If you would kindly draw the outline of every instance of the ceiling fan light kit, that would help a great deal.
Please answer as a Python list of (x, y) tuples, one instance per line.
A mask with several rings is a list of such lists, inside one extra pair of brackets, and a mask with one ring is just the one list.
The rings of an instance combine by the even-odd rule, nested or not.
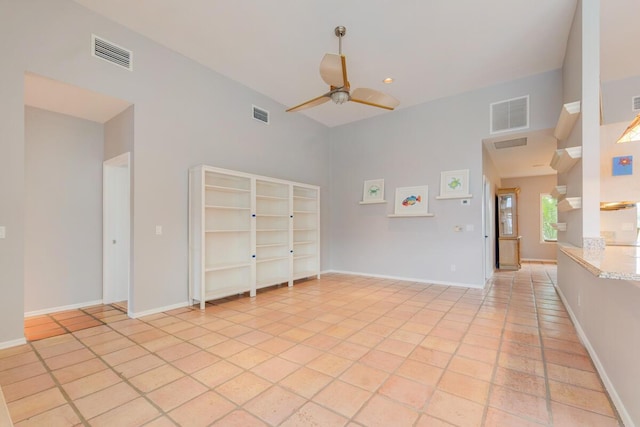
[(343, 26), (337, 26), (334, 31), (339, 40), (339, 55), (326, 53), (320, 64), (320, 75), (324, 82), (329, 85), (329, 90), (327, 93), (286, 110), (288, 112), (296, 112), (322, 104), (331, 100), (336, 104), (342, 104), (349, 101), (385, 109), (392, 110), (400, 104), (397, 99), (389, 95), (374, 89), (364, 88), (360, 88), (350, 91), (350, 84), (347, 77), (346, 58), (342, 53), (342, 38), (346, 33), (346, 28)]

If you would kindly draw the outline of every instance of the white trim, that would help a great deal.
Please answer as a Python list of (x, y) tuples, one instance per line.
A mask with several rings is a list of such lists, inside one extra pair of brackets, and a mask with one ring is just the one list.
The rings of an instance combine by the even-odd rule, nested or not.
[(451, 286), (470, 288), (479, 289), (483, 289), (484, 285), (469, 284), (453, 282), (439, 281), (424, 279), (412, 278), (395, 276), (374, 274), (368, 273), (347, 271), (337, 270), (329, 270), (322, 273), (324, 274), (335, 273), (339, 274), (354, 275), (369, 277), (379, 278), (396, 280), (436, 285)]
[(26, 344), (27, 342), (25, 338), (24, 337), (19, 339), (9, 341), (1, 342), (0, 343), (0, 350), (8, 348)]
[(24, 317), (29, 317), (47, 314), (51, 313), (64, 311), (99, 305), (100, 305), (104, 302), (101, 298), (100, 300), (88, 301), (80, 303), (63, 306), (54, 307), (32, 311), (24, 313)]
[(521, 261), (524, 262), (537, 262), (548, 263), (557, 264), (557, 260), (555, 259), (546, 259), (526, 258), (522, 258)]
[(601, 378), (606, 389), (610, 396), (613, 403), (619, 414), (625, 427), (635, 427), (635, 425), (607, 374), (595, 350), (589, 341), (587, 336), (581, 326), (570, 305), (562, 292), (561, 288), (554, 284), (554, 286), (564, 305), (572, 321), (582, 343), (587, 350)]
[(154, 309), (144, 311), (140, 312), (130, 312), (129, 317), (136, 319), (142, 317), (160, 313), (176, 309), (187, 307), (191, 305), (189, 301), (179, 303)]

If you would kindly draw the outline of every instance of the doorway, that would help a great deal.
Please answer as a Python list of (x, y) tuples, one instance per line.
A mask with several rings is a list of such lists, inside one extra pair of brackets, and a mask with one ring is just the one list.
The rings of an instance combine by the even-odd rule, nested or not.
[(494, 238), (493, 223), (493, 204), (491, 190), (491, 183), (484, 174), (483, 176), (483, 207), (482, 211), (484, 244), (483, 249), (484, 261), (483, 270), (485, 283), (492, 277), (494, 270), (494, 259), (493, 242)]
[(128, 152), (103, 162), (103, 304), (120, 304), (130, 313), (128, 303), (130, 299), (130, 287), (131, 231), (130, 222), (131, 218), (130, 187), (130, 153)]

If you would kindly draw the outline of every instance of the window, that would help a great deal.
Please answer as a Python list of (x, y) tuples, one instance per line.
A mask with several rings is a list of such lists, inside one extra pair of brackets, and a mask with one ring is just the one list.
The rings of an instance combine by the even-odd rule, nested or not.
[(540, 194), (540, 204), (541, 234), (540, 236), (541, 242), (557, 242), (557, 230), (550, 225), (556, 223), (557, 223), (557, 200), (549, 194)]

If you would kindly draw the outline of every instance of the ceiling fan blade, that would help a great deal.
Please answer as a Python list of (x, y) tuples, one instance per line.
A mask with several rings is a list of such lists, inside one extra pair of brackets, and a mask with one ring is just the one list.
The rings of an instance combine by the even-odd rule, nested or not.
[(373, 89), (365, 88), (357, 88), (351, 94), (351, 101), (376, 107), (392, 110), (400, 104), (400, 101), (389, 95)]
[(329, 54), (328, 52), (323, 58), (320, 65), (320, 75), (325, 82), (331, 86), (337, 88), (348, 87), (348, 84), (346, 68), (346, 59), (344, 55)]
[(330, 100), (328, 93), (323, 95), (305, 102), (296, 106), (290, 108), (285, 111), (287, 112), (295, 112), (320, 105)]

